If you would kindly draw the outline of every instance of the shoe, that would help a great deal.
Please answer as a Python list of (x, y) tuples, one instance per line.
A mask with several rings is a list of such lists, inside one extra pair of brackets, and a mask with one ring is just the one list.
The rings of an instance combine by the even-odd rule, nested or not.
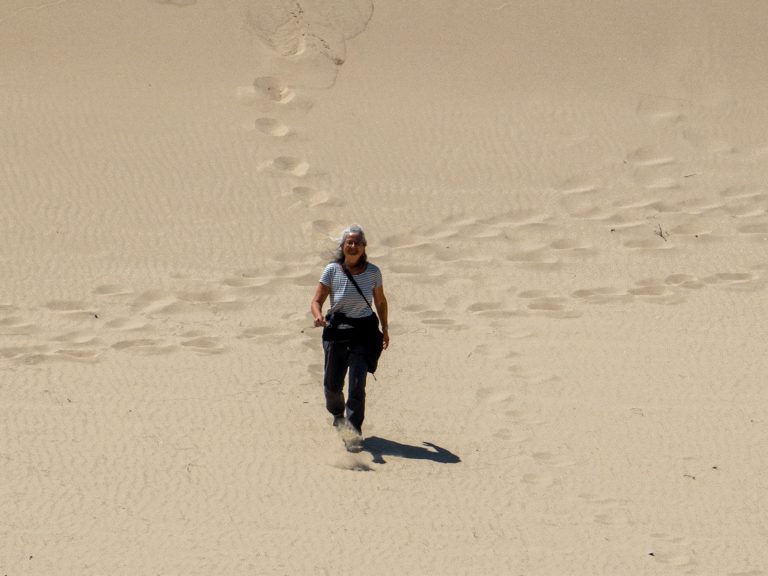
[(348, 452), (353, 453), (358, 453), (362, 451), (364, 446), (362, 436), (355, 434), (349, 437), (344, 439), (345, 446)]
[(333, 427), (339, 429), (346, 426), (347, 423), (344, 415), (334, 415), (333, 420)]

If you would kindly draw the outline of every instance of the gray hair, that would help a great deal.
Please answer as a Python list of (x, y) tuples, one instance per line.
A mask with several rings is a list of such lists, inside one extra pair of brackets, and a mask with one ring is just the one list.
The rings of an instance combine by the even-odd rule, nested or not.
[(365, 234), (361, 226), (354, 224), (356, 225), (351, 225), (344, 229), (341, 236), (339, 240), (339, 247), (343, 246), (349, 236), (353, 234), (357, 234), (360, 236), (361, 242), (363, 246), (367, 245)]
[[(342, 263), (345, 261), (343, 250), (344, 245), (348, 237), (353, 234), (357, 234), (360, 236), (361, 244), (366, 247), (367, 241), (363, 229), (358, 225), (351, 225), (344, 229), (339, 240), (338, 248), (335, 253), (333, 261), (338, 263)], [(361, 257), (361, 262), (363, 263), (367, 262), (367, 254), (364, 253)]]

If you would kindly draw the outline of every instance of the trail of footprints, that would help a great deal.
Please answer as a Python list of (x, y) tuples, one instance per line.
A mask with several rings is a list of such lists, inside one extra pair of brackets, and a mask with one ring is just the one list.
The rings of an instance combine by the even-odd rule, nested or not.
[[(133, 289), (119, 284), (107, 284), (96, 287), (87, 301), (51, 301), (41, 308), (32, 309), (6, 304), (0, 307), (0, 333), (6, 343), (0, 347), (0, 359), (23, 364), (35, 364), (51, 360), (95, 362), (108, 353), (166, 354), (176, 352), (220, 355), (236, 341), (257, 342), (278, 334), (293, 334), (293, 327), (303, 326), (300, 314), (288, 315), (282, 329), (271, 326), (234, 326), (236, 314), (277, 287), (310, 287), (316, 284), (316, 274), (298, 266), (290, 271), (246, 270), (215, 282), (177, 282), (179, 288), (151, 290), (135, 293)], [(278, 1), (268, 5), (256, 4), (250, 10), (246, 25), (267, 48), (280, 73), (260, 75), (248, 85), (236, 90), (240, 103), (257, 111), (251, 129), (272, 141), (272, 148), (282, 152), (256, 166), (258, 170), (283, 180), (291, 187), (287, 195), (298, 207), (311, 209), (334, 208), (343, 204), (343, 200), (328, 193), (323, 184), (325, 175), (312, 167), (308, 159), (294, 153), (298, 131), (294, 125), (310, 111), (314, 104), (306, 89), (326, 89), (332, 87), (345, 57), (345, 38), (363, 32), (373, 12), (372, 2), (365, 10), (363, 1), (353, 16), (328, 13), (308, 13), (298, 2)], [(306, 222), (305, 229), (309, 233), (326, 237), (335, 227), (334, 222), (320, 218)], [(181, 7), (194, 5), (196, 0), (154, 0), (158, 3)], [(436, 317), (433, 321), (439, 325), (443, 321)]]
[[(563, 263), (578, 262), (595, 254), (595, 248), (582, 241), (557, 236), (558, 226), (552, 224), (552, 218), (538, 213), (510, 212), (485, 219), (449, 218), (433, 229), (393, 235), (377, 243), (390, 253), (380, 255), (376, 260), (384, 263), (389, 274), (402, 277), (397, 283), (414, 283), (444, 287), (447, 281), (467, 284), (467, 293), (474, 293), (480, 281), (465, 270), (482, 270), (484, 275), (491, 269), (503, 276), (510, 266), (545, 271), (557, 270)], [(691, 294), (711, 288), (748, 291), (764, 290), (768, 282), (765, 266), (748, 270), (725, 271), (704, 276), (683, 272), (657, 277), (637, 279), (632, 285), (616, 286), (588, 286), (563, 292), (556, 289), (520, 289), (510, 286), (495, 299), (470, 301), (450, 297), (442, 303), (414, 303), (403, 306), (403, 312), (414, 317), (425, 329), (442, 330), (456, 330), (466, 326), (461, 317), (466, 315), (485, 318), (491, 323), (509, 318), (533, 315), (562, 319), (579, 318), (587, 306), (644, 303), (671, 305), (683, 303)], [(658, 243), (665, 244), (661, 238), (655, 238)]]
[[(676, 245), (667, 241), (671, 236), (678, 242), (718, 242), (726, 234), (730, 236), (733, 232), (749, 241), (764, 242), (768, 234), (768, 191), (757, 187), (726, 188), (716, 195), (700, 195), (695, 197), (688, 193), (676, 197), (674, 191), (663, 195), (651, 194), (656, 197), (649, 199), (642, 193), (633, 201), (626, 191), (612, 199), (609, 190), (585, 182), (569, 181), (564, 183), (558, 191), (562, 193), (561, 205), (569, 217), (604, 224), (619, 238), (621, 245), (628, 250), (670, 250)], [(674, 222), (668, 229), (665, 221)]]
[(257, 111), (250, 128), (271, 139), (273, 149), (286, 148), (286, 153), (277, 155), (259, 164), (257, 169), (281, 179), (291, 187), (291, 196), (296, 206), (306, 209), (334, 208), (344, 203), (342, 199), (329, 193), (323, 183), (323, 174), (313, 168), (308, 160), (296, 152), (300, 132), (296, 126), (297, 122), (308, 114), (315, 103), (309, 95), (312, 90), (331, 88), (335, 84), (339, 69), (346, 59), (346, 39), (364, 31), (373, 13), (373, 4), (360, 1), (354, 12), (335, 12), (334, 6), (304, 6), (298, 1), (278, 1), (267, 4), (259, 3), (249, 8), (245, 26), (267, 51), (265, 59), (276, 72), (257, 76), (251, 83), (237, 89), (237, 97), (240, 103)]
[(208, 355), (225, 353), (237, 344), (261, 343), (264, 339), (280, 335), (291, 341), (304, 341), (300, 331), (306, 327), (306, 318), (298, 313), (271, 320), (269, 325), (257, 325), (249, 320), (248, 308), (260, 306), (264, 297), (287, 288), (302, 289), (316, 282), (315, 275), (306, 273), (298, 264), (294, 269), (276, 265), (258, 270), (244, 270), (215, 281), (200, 281), (183, 278), (170, 278), (171, 288), (139, 291), (117, 284), (100, 285), (94, 289), (86, 301), (52, 300), (39, 307), (26, 307), (9, 303), (0, 306), (0, 362), (32, 365), (50, 361), (67, 361), (85, 363), (98, 362), (110, 353), (126, 353), (153, 355), (189, 352)]
[[(619, 238), (622, 246), (628, 250), (670, 250), (674, 244), (665, 241), (665, 234), (670, 234), (679, 241), (719, 242), (725, 234), (730, 236), (735, 232), (746, 240), (764, 243), (768, 237), (768, 186), (748, 184), (717, 190), (710, 174), (701, 173), (694, 160), (689, 163), (666, 151), (661, 144), (640, 147), (628, 153), (623, 162), (623, 170), (608, 183), (601, 183), (602, 176), (569, 179), (555, 189), (560, 195), (559, 205), (569, 217), (584, 221), (609, 224)], [(694, 109), (693, 103), (684, 99), (645, 95), (638, 104), (636, 113), (657, 135), (657, 141), (682, 138), (695, 149), (718, 157), (725, 163), (733, 162), (743, 166), (743, 157), (763, 156), (765, 149), (740, 151), (735, 145), (698, 133), (691, 118), (702, 111)], [(649, 236), (647, 232), (650, 224), (661, 226), (658, 237)], [(663, 225), (664, 220), (675, 221), (668, 231)]]

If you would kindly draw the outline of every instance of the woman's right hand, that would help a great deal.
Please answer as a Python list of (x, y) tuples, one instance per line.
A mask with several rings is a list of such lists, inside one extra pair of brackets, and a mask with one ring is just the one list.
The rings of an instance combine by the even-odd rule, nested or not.
[(314, 322), (314, 326), (317, 327), (323, 327), (327, 326), (327, 322), (323, 316), (319, 315), (315, 317)]

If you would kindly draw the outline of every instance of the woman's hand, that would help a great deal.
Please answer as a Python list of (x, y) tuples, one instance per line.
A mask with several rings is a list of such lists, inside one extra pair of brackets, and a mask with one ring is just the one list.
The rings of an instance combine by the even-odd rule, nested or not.
[(330, 292), (330, 287), (326, 286), (320, 283), (318, 285), (310, 307), (311, 313), (314, 319), (314, 327), (325, 327), (327, 323), (322, 313), (322, 307)]
[(388, 329), (388, 325), (389, 321), (388, 316), (388, 304), (382, 286), (378, 286), (373, 289), (373, 298), (381, 325), (383, 336), (383, 349), (387, 349), (389, 345), (390, 339)]

